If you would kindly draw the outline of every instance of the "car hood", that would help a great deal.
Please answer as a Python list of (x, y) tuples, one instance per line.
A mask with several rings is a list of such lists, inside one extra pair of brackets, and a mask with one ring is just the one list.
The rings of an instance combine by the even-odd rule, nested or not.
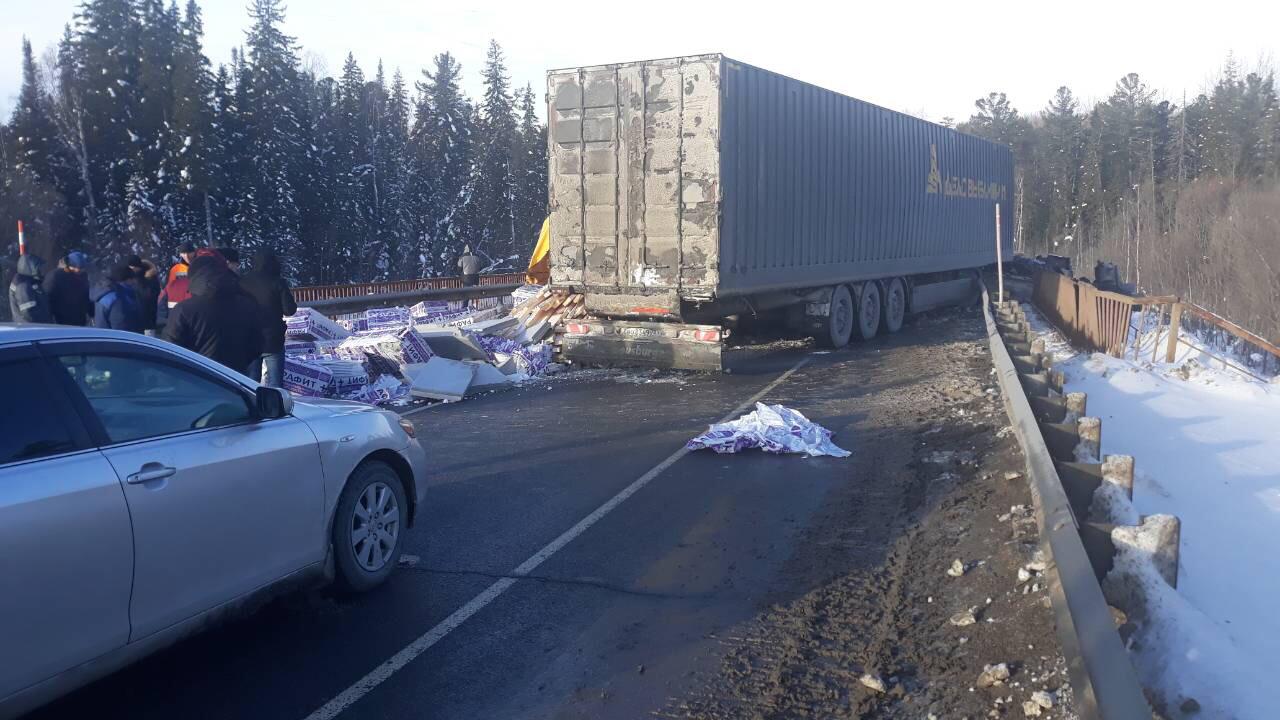
[(360, 402), (334, 399), (303, 397), (295, 396), (293, 415), (304, 420), (317, 419), (336, 416), (375, 412), (381, 412), (380, 408)]

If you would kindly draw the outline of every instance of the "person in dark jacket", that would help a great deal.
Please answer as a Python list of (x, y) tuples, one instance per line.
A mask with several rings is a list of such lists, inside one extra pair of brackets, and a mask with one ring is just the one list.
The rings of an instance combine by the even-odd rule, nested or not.
[(66, 256), (55, 271), (46, 276), (43, 284), (54, 320), (57, 324), (76, 326), (86, 326), (94, 312), (94, 305), (90, 298), (90, 287), (86, 270), (88, 263), (87, 257), (83, 252), (73, 251)]
[(262, 311), (248, 294), (242, 291), (236, 278), (219, 256), (208, 255), (195, 258), (189, 270), (191, 297), (177, 305), (171, 312), (163, 334), (164, 339), (212, 359), (233, 370), (243, 373), (262, 352)]
[(107, 277), (94, 287), (91, 297), (94, 303), (94, 327), (135, 332), (142, 332), (142, 320), (138, 298), (129, 283), (133, 276), (133, 271), (127, 264), (121, 263), (110, 270)]
[(26, 254), (20, 256), (17, 262), (16, 272), (10, 283), (9, 292), (10, 309), (13, 323), (53, 323), (53, 317), (50, 311), (48, 300), (41, 283), (43, 260), (33, 255)]
[(249, 377), (271, 387), (281, 387), (283, 378), (285, 327), (284, 316), (293, 315), (297, 310), (297, 305), (287, 281), (282, 278), (280, 263), (274, 251), (265, 248), (254, 253), (253, 269), (240, 280), (240, 287), (255, 300), (262, 312), (263, 346), (260, 357), (251, 362), (246, 372)]
[(157, 304), (161, 291), (158, 269), (150, 262), (142, 260), (138, 255), (130, 255), (126, 260), (127, 265), (131, 268), (133, 275), (129, 283), (138, 299), (139, 315), (141, 328), (147, 335), (154, 335), (157, 325)]

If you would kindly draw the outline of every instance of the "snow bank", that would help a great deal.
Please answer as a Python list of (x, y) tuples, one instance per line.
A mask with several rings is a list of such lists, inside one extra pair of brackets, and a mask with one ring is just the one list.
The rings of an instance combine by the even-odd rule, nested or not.
[(1025, 307), (1032, 329), (1041, 334), (1066, 378), (1066, 391), (1088, 393), (1087, 415), (1102, 418), (1102, 454), (1129, 454), (1136, 458), (1133, 510), (1137, 515), (1171, 514), (1181, 518), (1181, 557), (1177, 591), (1167, 587), (1139, 552), (1121, 552), (1116, 568), (1132, 575), (1145, 586), (1150, 612), (1132, 646), (1140, 675), (1176, 709), (1185, 697), (1194, 697), (1203, 708), (1200, 717), (1275, 718), (1274, 690), (1262, 671), (1280, 665), (1280, 615), (1274, 608), (1280, 593), (1280, 385), (1258, 382), (1182, 345), (1175, 363), (1152, 362), (1151, 339), (1138, 361), (1073, 351), (1029, 305)]

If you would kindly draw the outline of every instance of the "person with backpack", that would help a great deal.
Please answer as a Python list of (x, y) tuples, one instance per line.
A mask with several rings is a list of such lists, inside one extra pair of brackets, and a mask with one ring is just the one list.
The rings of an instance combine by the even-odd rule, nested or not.
[(241, 288), (256, 301), (262, 313), (262, 329), (263, 345), (260, 356), (251, 362), (246, 372), (249, 377), (270, 387), (282, 387), (283, 377), (285, 326), (284, 317), (297, 312), (297, 305), (288, 283), (281, 275), (281, 268), (277, 255), (270, 249), (264, 248), (255, 252), (252, 268), (240, 281)]
[(16, 272), (10, 283), (9, 292), (10, 309), (13, 323), (53, 323), (53, 317), (41, 281), (44, 261), (33, 255), (25, 254), (20, 256), (17, 262)]
[(129, 283), (134, 277), (134, 272), (127, 263), (121, 263), (110, 270), (106, 278), (99, 282), (91, 294), (91, 298), (94, 303), (94, 327), (135, 332), (144, 332), (138, 297)]

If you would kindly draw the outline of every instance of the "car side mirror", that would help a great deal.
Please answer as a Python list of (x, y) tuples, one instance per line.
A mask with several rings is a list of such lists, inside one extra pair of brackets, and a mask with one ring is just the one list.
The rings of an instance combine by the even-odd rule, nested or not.
[(287, 416), (293, 411), (293, 399), (290, 393), (285, 389), (264, 386), (260, 386), (255, 389), (256, 405), (256, 411), (259, 418), (264, 419), (275, 419)]

